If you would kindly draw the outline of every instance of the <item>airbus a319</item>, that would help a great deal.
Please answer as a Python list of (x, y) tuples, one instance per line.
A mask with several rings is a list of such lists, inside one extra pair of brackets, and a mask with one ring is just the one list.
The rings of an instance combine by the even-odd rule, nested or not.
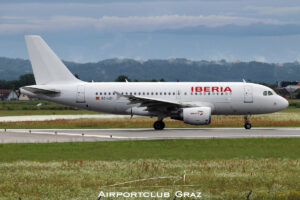
[(248, 117), (250, 115), (276, 112), (284, 109), (288, 107), (288, 101), (282, 97), (278, 95), (270, 88), (262, 85), (252, 83), (240, 82), (100, 82), (85, 82), (75, 78), (69, 70), (50, 48), (40, 36), (31, 35), (25, 37), (28, 51), (36, 83), (36, 85), (26, 86), (21, 88), (21, 93), (30, 96), (78, 108), (100, 112), (118, 114), (136, 115), (153, 117), (157, 117), (157, 121), (153, 124), (154, 130), (162, 130), (165, 126), (163, 119), (169, 117), (176, 120), (180, 120), (187, 124), (196, 125), (204, 125), (211, 124), (211, 115), (245, 115), (245, 121), (244, 127), (251, 130), (251, 124)]

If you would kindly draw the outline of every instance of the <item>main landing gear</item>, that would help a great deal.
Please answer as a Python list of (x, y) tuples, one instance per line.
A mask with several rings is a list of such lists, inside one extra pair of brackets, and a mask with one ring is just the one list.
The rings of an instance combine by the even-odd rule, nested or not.
[(160, 116), (156, 122), (154, 122), (153, 126), (155, 130), (163, 130), (165, 127), (165, 123), (163, 122), (163, 118), (160, 118)]
[(251, 129), (252, 126), (251, 125), (248, 115), (246, 115), (244, 116), (245, 124), (244, 125), (245, 129)]

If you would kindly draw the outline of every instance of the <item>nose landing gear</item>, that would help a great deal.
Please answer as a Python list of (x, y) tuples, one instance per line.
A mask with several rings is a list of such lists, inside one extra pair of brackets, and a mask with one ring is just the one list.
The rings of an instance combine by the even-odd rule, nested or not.
[(244, 125), (245, 129), (251, 129), (252, 126), (249, 119), (248, 115), (246, 115), (244, 116), (245, 124)]

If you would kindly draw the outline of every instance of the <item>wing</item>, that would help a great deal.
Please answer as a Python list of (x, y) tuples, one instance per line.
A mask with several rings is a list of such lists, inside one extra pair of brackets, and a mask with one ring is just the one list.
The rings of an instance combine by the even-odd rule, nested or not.
[(185, 107), (189, 107), (189, 105), (183, 104), (179, 102), (165, 100), (161, 99), (145, 97), (140, 96), (128, 95), (123, 95), (117, 92), (115, 92), (119, 97), (123, 97), (127, 98), (130, 102), (129, 104), (138, 104), (139, 107), (145, 107), (145, 111), (146, 110), (149, 112), (154, 114), (165, 115), (169, 116), (173, 114), (177, 114), (180, 110), (181, 108)]

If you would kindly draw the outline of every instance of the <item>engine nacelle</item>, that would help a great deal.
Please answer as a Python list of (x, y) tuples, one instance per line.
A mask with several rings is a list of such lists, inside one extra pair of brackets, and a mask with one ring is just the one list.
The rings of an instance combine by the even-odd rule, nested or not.
[(184, 123), (195, 125), (205, 125), (210, 124), (211, 120), (211, 108), (209, 107), (193, 107), (191, 108), (184, 108), (183, 111), (182, 116), (183, 114), (183, 119)]

